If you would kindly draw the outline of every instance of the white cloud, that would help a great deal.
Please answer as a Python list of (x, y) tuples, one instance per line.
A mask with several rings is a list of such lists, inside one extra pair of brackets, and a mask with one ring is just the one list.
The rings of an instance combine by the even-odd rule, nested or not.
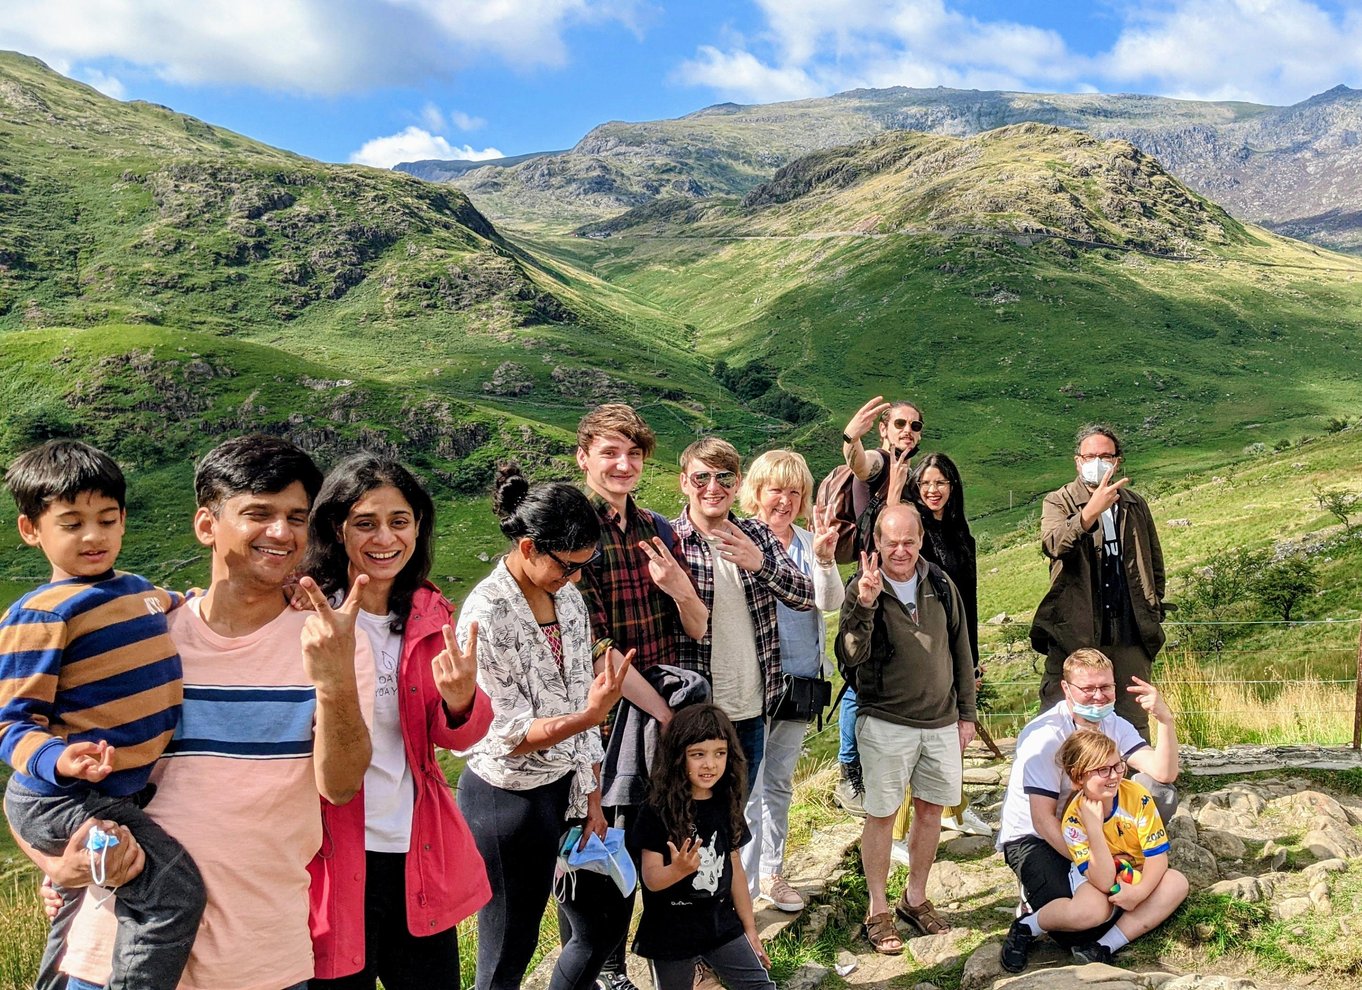
[(445, 138), (413, 125), (396, 134), (372, 139), (350, 154), (349, 162), (388, 169), (401, 162), (428, 160), (464, 160), (479, 161), (504, 157), (501, 151), (493, 147), (477, 150), (466, 144), (461, 147), (451, 145)]
[(1074, 50), (1059, 32), (1015, 21), (982, 19), (962, 12), (965, 0), (754, 0), (766, 20), (761, 33), (726, 39), (722, 47), (702, 46), (673, 73), (678, 82), (711, 89), (719, 99), (761, 102), (825, 95), (858, 87), (912, 86), (1072, 92), (1131, 90), (1201, 99), (1240, 99), (1278, 103), (1293, 103), (1341, 82), (1356, 85), (1362, 75), (1362, 12), (1347, 3), (1338, 14), (1318, 0), (1133, 0), (1108, 6), (1123, 18), (1120, 34), (1108, 52), (1087, 53)]
[(93, 68), (85, 68), (79, 74), (79, 78), (105, 95), (117, 100), (123, 100), (126, 96), (126, 89), (123, 83), (118, 78)]
[(1343, 82), (1355, 82), (1362, 73), (1362, 16), (1354, 9), (1337, 16), (1309, 0), (1182, 0), (1176, 3), (1143, 1), (1125, 9), (1126, 24), (1115, 46), (1099, 60), (1104, 75), (1111, 80), (1150, 86), (1170, 96), (1205, 99), (1237, 99), (1273, 103), (1293, 103)]
[(451, 123), (459, 130), (465, 132), (478, 130), (485, 126), (487, 122), (483, 117), (474, 116), (458, 110), (451, 110), (449, 115)]
[(420, 118), (428, 130), (435, 133), (443, 132), (447, 126), (443, 112), (433, 103), (427, 102), (420, 111)]
[(562, 34), (576, 24), (610, 22), (632, 26), (641, 0), (259, 0), (8, 0), (0, 8), (0, 46), (33, 54), (53, 64), (74, 65), (112, 60), (145, 69), (168, 81), (184, 84), (228, 84), (326, 95), (362, 90), (378, 85), (410, 85), (446, 76), (488, 53), (519, 69), (563, 65), (568, 57)]

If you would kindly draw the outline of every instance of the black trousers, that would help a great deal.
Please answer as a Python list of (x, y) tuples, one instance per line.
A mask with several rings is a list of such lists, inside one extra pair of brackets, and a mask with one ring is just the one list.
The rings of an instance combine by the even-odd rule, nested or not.
[(386, 990), (460, 990), (460, 978), (457, 929), (452, 927), (442, 932), (419, 936), (412, 935), (407, 924), (407, 901), (405, 871), (406, 854), (368, 851), (366, 855), (365, 892), (365, 968), (357, 974), (328, 980), (314, 979), (309, 982), (309, 990), (374, 990), (380, 979)]
[[(493, 899), (478, 914), (478, 956), (475, 990), (518, 990), (537, 945), (540, 926), (552, 886), (559, 842), (565, 830), (572, 775), (531, 790), (512, 791), (489, 784), (467, 769), (459, 779), (458, 802), (485, 863)], [(602, 938), (601, 908), (591, 898), (581, 894), (563, 904), (571, 933), (551, 979), (548, 990), (590, 990), (608, 953), (614, 948), (614, 940)], [(599, 879), (615, 887), (605, 875)], [(579, 884), (585, 871), (577, 871)], [(622, 900), (615, 889), (614, 900)]]

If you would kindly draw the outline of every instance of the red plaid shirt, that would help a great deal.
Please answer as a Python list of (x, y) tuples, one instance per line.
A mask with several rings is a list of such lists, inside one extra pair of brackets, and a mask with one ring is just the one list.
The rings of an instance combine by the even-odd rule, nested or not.
[[(633, 666), (641, 671), (661, 663), (676, 664), (678, 640), (687, 638), (674, 600), (654, 584), (648, 572), (648, 556), (637, 544), (660, 535), (651, 512), (638, 508), (632, 496), (627, 497), (624, 530), (618, 525), (619, 515), (600, 495), (592, 492), (589, 497), (602, 522), (601, 559), (584, 569), (579, 587), (587, 603), (594, 639), (610, 638), (622, 654), (633, 648), (637, 653)], [(674, 533), (672, 553), (684, 568), (689, 566)]]
[[(763, 553), (763, 565), (757, 572), (739, 570), (754, 628), (757, 654), (762, 664), (765, 686), (765, 711), (769, 715), (782, 691), (782, 676), (776, 606), (778, 600), (798, 612), (815, 608), (813, 581), (803, 573), (768, 527), (757, 519), (740, 519), (730, 513), (729, 519), (745, 533)], [(714, 581), (709, 544), (693, 529), (688, 508), (672, 522), (703, 602), (713, 613)], [(701, 641), (696, 641), (684, 636), (679, 639), (678, 666), (699, 672), (711, 681), (712, 627)]]

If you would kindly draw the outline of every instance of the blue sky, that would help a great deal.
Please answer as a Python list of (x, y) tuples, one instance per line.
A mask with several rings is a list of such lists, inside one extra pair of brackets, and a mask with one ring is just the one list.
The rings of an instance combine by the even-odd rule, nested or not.
[(281, 147), (324, 160), (388, 166), (412, 158), (477, 158), (569, 147), (600, 121), (669, 118), (722, 100), (749, 103), (819, 96), (862, 86), (906, 85), (1061, 92), (1139, 92), (1178, 97), (1290, 104), (1338, 84), (1362, 87), (1362, 1), (1345, 0), (729, 0), (8, 0), (0, 8), (0, 47), (21, 50), (117, 98), (153, 101)]

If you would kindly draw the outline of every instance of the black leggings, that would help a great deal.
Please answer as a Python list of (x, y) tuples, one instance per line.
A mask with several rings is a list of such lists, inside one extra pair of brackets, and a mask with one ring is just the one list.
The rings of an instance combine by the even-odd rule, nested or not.
[(405, 864), (406, 854), (368, 851), (366, 855), (365, 891), (365, 969), (349, 976), (326, 980), (313, 978), (308, 990), (375, 990), (377, 980), (381, 980), (385, 990), (460, 990), (457, 929), (453, 927), (431, 935), (413, 936), (408, 928)]
[[(478, 914), (478, 952), (475, 990), (518, 990), (538, 943), (539, 930), (552, 886), (558, 846), (567, 825), (565, 819), (570, 793), (572, 774), (531, 790), (511, 791), (488, 784), (471, 771), (464, 770), (458, 783), (457, 800), (486, 866), (493, 898)], [(550, 980), (549, 990), (589, 990), (598, 976), (601, 964), (614, 946), (616, 937), (595, 945), (605, 927), (600, 907), (582, 893), (581, 881), (592, 874), (578, 870), (579, 896), (563, 906), (573, 931)], [(608, 877), (594, 874), (594, 878), (611, 884)]]

